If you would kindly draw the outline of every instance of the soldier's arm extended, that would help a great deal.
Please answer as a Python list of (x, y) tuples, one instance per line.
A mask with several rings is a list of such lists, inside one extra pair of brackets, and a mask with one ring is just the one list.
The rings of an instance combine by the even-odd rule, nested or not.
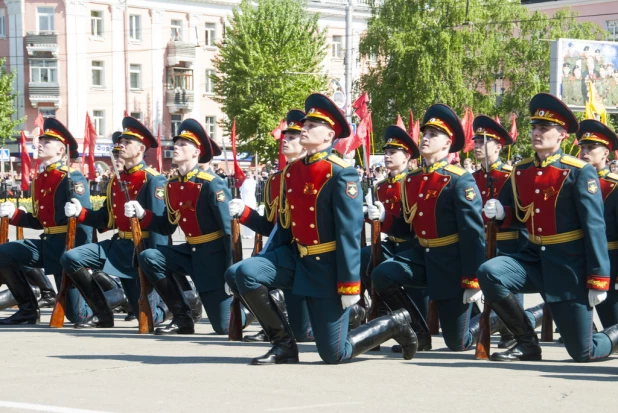
[[(17, 209), (14, 214), (10, 222), (11, 225), (17, 226), (25, 228), (37, 229), (38, 230), (43, 229), (43, 226), (39, 220), (35, 218), (33, 214), (20, 209)], [(33, 204), (33, 209), (35, 207)]]
[[(226, 261), (227, 267), (231, 265), (233, 260), (232, 253), (231, 220), (229, 212), (229, 201), (231, 198), (231, 194), (225, 182), (221, 178), (217, 177), (209, 183), (208, 202), (209, 207), (218, 224), (219, 228), (224, 232), (224, 243), (226, 251)], [(222, 192), (224, 196), (220, 196)]]
[(255, 210), (247, 206), (245, 206), (244, 210), (239, 218), (240, 223), (244, 225), (255, 232), (264, 236), (268, 236), (271, 232), (274, 226), (274, 222), (269, 221), (267, 216), (262, 216)]
[[(89, 202), (86, 206), (80, 201), (82, 208), (77, 219), (78, 224), (95, 228), (101, 230), (108, 230), (109, 217), (108, 202), (111, 202), (111, 192), (107, 191), (107, 196), (101, 208), (97, 210), (92, 210)], [(110, 188), (115, 179), (115, 176), (109, 183)]]

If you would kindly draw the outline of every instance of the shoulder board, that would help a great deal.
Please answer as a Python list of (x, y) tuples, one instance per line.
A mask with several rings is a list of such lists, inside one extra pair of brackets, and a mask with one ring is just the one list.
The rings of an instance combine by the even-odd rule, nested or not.
[(149, 167), (144, 168), (144, 170), (150, 174), (156, 176), (160, 175), (160, 174), (156, 169)]
[(561, 158), (561, 162), (568, 165), (576, 167), (580, 169), (584, 167), (587, 163), (587, 162), (569, 155), (565, 155)]
[(513, 166), (506, 164), (505, 163), (502, 167), (503, 170), (508, 172), (512, 172), (513, 170)]
[(450, 164), (446, 166), (443, 168), (447, 171), (459, 176), (462, 176), (466, 171), (465, 169), (457, 165), (454, 165)]
[(168, 180), (168, 182), (172, 182), (180, 180), (179, 179), (179, 177), (177, 176), (172, 176), (174, 177), (170, 177)]
[(408, 172), (408, 175), (414, 175), (420, 172), (422, 172), (422, 168), (420, 167), (418, 167)]
[(606, 175), (606, 178), (608, 178), (618, 181), (618, 174), (614, 173), (610, 173)]
[(215, 178), (215, 176), (211, 174), (204, 171), (200, 171), (197, 175), (197, 178), (205, 180), (210, 182), (211, 181)]
[(74, 169), (70, 169), (69, 166), (65, 165), (59, 168), (60, 171), (65, 172), (71, 171), (71, 172), (75, 171)]
[(534, 161), (534, 157), (528, 157), (530, 158), (525, 158), (515, 164), (515, 166), (518, 166), (530, 163)]
[(328, 156), (327, 159), (336, 164), (344, 168), (352, 166), (350, 165), (342, 159), (335, 155), (332, 154)]

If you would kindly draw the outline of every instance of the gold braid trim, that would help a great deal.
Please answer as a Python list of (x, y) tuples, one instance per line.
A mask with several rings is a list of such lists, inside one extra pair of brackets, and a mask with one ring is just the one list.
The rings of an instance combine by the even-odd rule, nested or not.
[(280, 194), (278, 198), (279, 202), (279, 220), (282, 228), (287, 229), (290, 227), (291, 219), (290, 207), (286, 197), (285, 196), (285, 177), (289, 168), (292, 163), (289, 163), (284, 169), (282, 173), (280, 185)]
[(406, 192), (406, 186), (404, 181), (401, 185), (400, 197), (402, 201), (403, 216), (406, 223), (412, 225), (413, 220), (416, 214), (418, 207), (416, 203), (410, 207), (408, 203)]
[(179, 210), (174, 210), (171, 206), (169, 202), (169, 196), (168, 192), (169, 182), (165, 185), (164, 195), (165, 203), (166, 206), (168, 219), (171, 224), (176, 225), (177, 225), (180, 220), (181, 216)]
[[(515, 214), (518, 220), (523, 223), (526, 223), (532, 215), (534, 204), (534, 202), (527, 206), (522, 206), (519, 201), (516, 184), (516, 180), (515, 178), (516, 174), (515, 167), (513, 173), (511, 174), (512, 188), (515, 206)], [(520, 211), (525, 214), (522, 219), (520, 215)]]
[[(277, 211), (277, 206), (279, 197), (275, 197), (275, 199), (271, 201), (267, 200), (270, 195), (270, 190), (272, 178), (271, 176), (267, 181), (264, 189), (265, 201), (265, 216), (269, 222), (273, 222)], [(282, 175), (279, 179), (283, 179)]]
[(107, 208), (108, 214), (108, 220), (107, 227), (110, 229), (114, 228), (115, 224), (114, 215), (112, 206), (113, 202), (112, 195), (112, 187), (113, 183), (116, 178), (114, 175), (108, 184), (106, 191), (107, 198), (106, 199)]
[(31, 188), (31, 192), (32, 196), (31, 197), (32, 211), (32, 215), (34, 218), (38, 218), (38, 204), (35, 200), (36, 189), (35, 188), (36, 178), (32, 180)]

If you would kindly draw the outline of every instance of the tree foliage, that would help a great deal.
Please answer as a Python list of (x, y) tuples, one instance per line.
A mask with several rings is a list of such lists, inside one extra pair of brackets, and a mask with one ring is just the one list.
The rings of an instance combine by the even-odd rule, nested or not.
[(14, 89), (14, 82), (15, 74), (6, 70), (5, 62), (6, 58), (0, 58), (0, 136), (1, 144), (4, 145), (7, 139), (11, 137), (15, 131), (15, 127), (22, 123), (26, 118), (12, 120), (14, 119), (10, 118), (17, 112), (15, 105), (15, 99), (17, 95)]
[(305, 10), (305, 2), (297, 0), (244, 0), (233, 11), (225, 38), (220, 47), (220, 55), (213, 61), (218, 74), (212, 78), (217, 98), (228, 118), (224, 127), (230, 132), (232, 120), (236, 119), (236, 130), (240, 148), (251, 152), (258, 151), (261, 157), (276, 158), (278, 148), (270, 133), (291, 108), (304, 109), (304, 99), (311, 93), (325, 89), (326, 77), (319, 74), (326, 51), (325, 35), (318, 27), (318, 15), (310, 15)]
[[(370, 93), (375, 131), (383, 131), (387, 125), (395, 122), (398, 112), (405, 116), (411, 108), (416, 116), (422, 116), (426, 108), (435, 103), (446, 103), (462, 116), (466, 106), (472, 107), (474, 114), (498, 115), (508, 129), (511, 113), (517, 114), (519, 138), (512, 153), (530, 154), (528, 115), (528, 102), (533, 95), (540, 92), (549, 92), (550, 68), (550, 40), (565, 38), (600, 40), (604, 36), (601, 28), (596, 24), (575, 21), (576, 14), (570, 10), (559, 10), (551, 17), (539, 12), (532, 13), (518, 1), (506, 0), (385, 0), (380, 8), (375, 8), (365, 36), (361, 39), (360, 52), (363, 57), (374, 53), (379, 56), (377, 64), (360, 78), (359, 88)], [(495, 89), (500, 80), (504, 86), (504, 92)]]

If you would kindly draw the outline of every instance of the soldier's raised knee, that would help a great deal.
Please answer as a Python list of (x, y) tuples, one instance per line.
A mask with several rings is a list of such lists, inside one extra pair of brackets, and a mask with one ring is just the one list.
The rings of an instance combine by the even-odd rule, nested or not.
[(60, 259), (60, 263), (62, 267), (67, 273), (71, 274), (75, 272), (83, 266), (79, 264), (79, 259), (81, 254), (76, 249), (65, 252)]
[(151, 269), (154, 263), (155, 265), (156, 261), (156, 253), (157, 251), (153, 249), (147, 249), (145, 250), (139, 254), (138, 259), (139, 265), (143, 270), (147, 269)]

